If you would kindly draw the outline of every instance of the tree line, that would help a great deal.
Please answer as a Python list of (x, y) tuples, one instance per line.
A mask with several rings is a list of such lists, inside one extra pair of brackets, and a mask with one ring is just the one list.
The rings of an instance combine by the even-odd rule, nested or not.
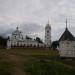
[(7, 42), (7, 38), (2, 37), (1, 35), (0, 38), (0, 48), (6, 48)]

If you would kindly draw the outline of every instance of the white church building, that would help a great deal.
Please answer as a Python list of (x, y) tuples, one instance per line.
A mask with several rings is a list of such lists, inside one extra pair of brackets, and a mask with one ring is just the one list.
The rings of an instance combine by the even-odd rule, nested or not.
[(19, 29), (18, 26), (14, 32), (13, 31), (7, 42), (7, 49), (14, 48), (18, 48), (22, 47), (20, 48), (29, 47), (50, 47), (51, 45), (51, 27), (49, 23), (48, 23), (45, 28), (45, 42), (44, 43), (40, 43), (33, 39), (29, 39), (31, 38), (27, 39), (25, 35), (25, 38), (22, 33)]
[(59, 53), (61, 57), (75, 57), (75, 38), (71, 33), (67, 27), (67, 19), (66, 21), (66, 28), (63, 34), (62, 35), (59, 40)]

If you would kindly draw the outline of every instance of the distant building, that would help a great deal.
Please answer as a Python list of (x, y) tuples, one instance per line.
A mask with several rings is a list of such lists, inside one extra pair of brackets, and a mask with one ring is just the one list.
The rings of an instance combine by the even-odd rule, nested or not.
[(61, 57), (75, 57), (75, 38), (68, 29), (67, 26), (67, 19), (66, 21), (66, 28), (63, 34), (62, 35), (59, 40), (59, 53)]
[(40, 43), (35, 40), (30, 38), (26, 36), (25, 38), (22, 33), (18, 28), (18, 26), (14, 32), (13, 31), (7, 42), (7, 49), (12, 48), (26, 47), (50, 47), (51, 43), (51, 27), (49, 25), (48, 23), (45, 29), (45, 43)]
[(51, 47), (51, 25), (49, 23), (49, 21), (45, 28), (45, 43), (46, 47)]

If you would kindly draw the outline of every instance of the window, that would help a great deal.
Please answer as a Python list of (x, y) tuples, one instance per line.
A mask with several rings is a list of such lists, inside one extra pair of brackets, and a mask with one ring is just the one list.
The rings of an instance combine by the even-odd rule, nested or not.
[(49, 30), (47, 30), (47, 33), (49, 33)]
[(15, 37), (16, 39), (16, 36)]
[(49, 34), (46, 35), (49, 36)]

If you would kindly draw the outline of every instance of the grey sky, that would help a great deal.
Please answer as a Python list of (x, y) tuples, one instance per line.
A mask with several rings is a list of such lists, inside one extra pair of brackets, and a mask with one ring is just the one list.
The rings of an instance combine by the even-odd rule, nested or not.
[(16, 26), (19, 26), (22, 31), (23, 29), (24, 34), (27, 35), (25, 34), (30, 34), (34, 36), (38, 36), (42, 38), (43, 40), (44, 38), (44, 28), (48, 21), (49, 18), (50, 22), (52, 29), (52, 40), (56, 40), (59, 39), (59, 38), (63, 32), (65, 27), (65, 21), (67, 17), (68, 21), (68, 25), (69, 29), (73, 34), (74, 36), (75, 34), (75, 29), (74, 31), (75, 25), (75, 0), (0, 0), (0, 34), (6, 35), (10, 33), (14, 30)]

